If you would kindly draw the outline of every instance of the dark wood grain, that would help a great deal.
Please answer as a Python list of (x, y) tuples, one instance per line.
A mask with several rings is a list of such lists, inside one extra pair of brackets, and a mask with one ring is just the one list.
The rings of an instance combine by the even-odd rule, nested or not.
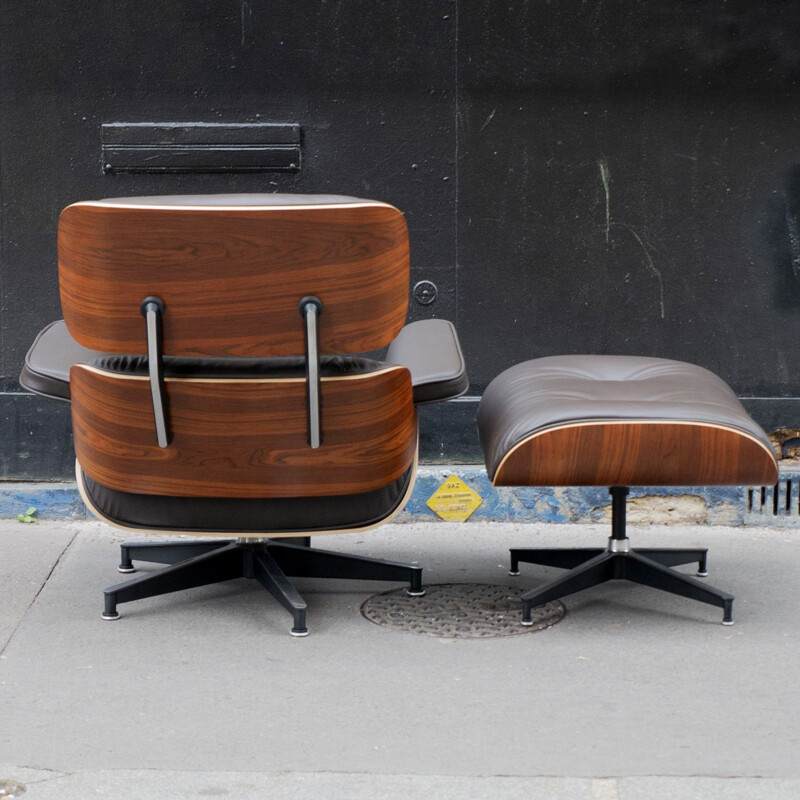
[(72, 415), (76, 454), (86, 474), (107, 487), (130, 492), (173, 496), (246, 497), (294, 497), (360, 493), (380, 488), (404, 473), (412, 465), (416, 450), (417, 424), (408, 369), (396, 367), (368, 375), (322, 379), (322, 445), (314, 450), (308, 446), (304, 380), (200, 380), (166, 379), (172, 443), (162, 450), (156, 443), (148, 379), (119, 376), (79, 364), (71, 369)]
[(302, 296), (315, 295), (325, 304), (320, 323), (320, 346), (323, 353), (363, 352), (385, 346), (397, 335), (406, 318), (409, 274), (407, 229), (401, 212), (384, 204), (279, 207), (147, 207), (104, 205), (100, 203), (78, 203), (62, 211), (58, 237), (60, 290), (64, 316), (72, 336), (86, 347), (107, 352), (145, 354), (146, 348), (140, 305), (145, 296), (156, 295), (165, 302), (164, 337), (166, 355), (282, 356), (304, 353), (303, 325), (297, 306)]
[(756, 440), (733, 429), (685, 423), (626, 422), (622, 423), (596, 423), (562, 427), (538, 433), (512, 450), (498, 468), (494, 480), (496, 486), (559, 486), (764, 485), (773, 485), (777, 480), (777, 466), (774, 456)]

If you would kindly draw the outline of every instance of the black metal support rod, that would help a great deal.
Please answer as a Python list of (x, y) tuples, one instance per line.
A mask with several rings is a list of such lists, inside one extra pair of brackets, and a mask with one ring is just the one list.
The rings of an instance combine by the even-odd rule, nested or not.
[(148, 368), (157, 442), (160, 448), (167, 448), (171, 438), (166, 411), (167, 405), (167, 400), (164, 380), (162, 319), (165, 309), (163, 301), (156, 297), (151, 296), (144, 299), (141, 304), (140, 310), (146, 321), (147, 349)]
[(319, 448), (322, 442), (321, 419), (321, 386), (318, 320), (324, 306), (318, 298), (309, 296), (302, 299), (299, 305), (300, 313), (305, 323), (306, 361), (307, 407), (308, 415), (308, 443), (312, 449)]

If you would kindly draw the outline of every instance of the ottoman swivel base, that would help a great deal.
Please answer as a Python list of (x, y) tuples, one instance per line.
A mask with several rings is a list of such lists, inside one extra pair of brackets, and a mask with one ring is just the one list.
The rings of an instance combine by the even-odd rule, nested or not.
[(533, 563), (571, 569), (566, 575), (522, 595), (523, 614), (522, 625), (532, 625), (531, 613), (533, 608), (610, 580), (626, 580), (723, 608), (723, 625), (733, 625), (733, 596), (672, 569), (672, 566), (698, 562), (698, 575), (706, 575), (707, 549), (631, 549), (625, 528), (625, 507), (628, 491), (627, 487), (612, 487), (612, 534), (606, 549), (593, 548), (575, 549), (511, 549), (510, 574), (519, 574), (519, 562)]

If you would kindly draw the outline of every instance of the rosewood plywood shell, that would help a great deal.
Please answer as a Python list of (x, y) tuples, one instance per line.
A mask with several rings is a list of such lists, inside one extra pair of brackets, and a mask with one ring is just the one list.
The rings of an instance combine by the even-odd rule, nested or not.
[(144, 298), (155, 294), (165, 302), (164, 351), (167, 355), (292, 356), (304, 353), (303, 323), (297, 308), (301, 297), (318, 296), (325, 306), (320, 322), (320, 346), (323, 353), (365, 352), (385, 346), (397, 335), (406, 318), (409, 273), (407, 228), (402, 213), (385, 203), (364, 203), (298, 206), (240, 206), (218, 207), (105, 205), (101, 202), (73, 204), (61, 213), (58, 242), (60, 289), (64, 317), (71, 334), (83, 346), (106, 352), (141, 354), (146, 352), (144, 325), (139, 306)]
[(322, 379), (322, 446), (312, 450), (307, 443), (305, 380), (256, 380), (166, 379), (172, 442), (166, 449), (157, 447), (149, 384), (144, 377), (123, 377), (82, 364), (71, 368), (72, 419), (77, 459), (87, 474), (106, 487), (134, 493), (197, 497), (293, 497), (353, 494), (381, 488), (404, 473), (412, 465), (416, 450), (417, 424), (408, 369), (396, 367), (365, 375)]
[(562, 426), (538, 432), (512, 449), (499, 466), (493, 484), (507, 486), (566, 486), (753, 485), (773, 485), (777, 479), (777, 465), (773, 454), (755, 438), (734, 429), (697, 423), (649, 422), (597, 422)]

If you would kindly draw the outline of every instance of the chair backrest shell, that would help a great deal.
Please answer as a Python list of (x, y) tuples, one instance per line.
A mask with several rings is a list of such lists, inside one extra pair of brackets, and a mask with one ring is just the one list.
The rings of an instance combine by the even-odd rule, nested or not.
[(141, 205), (113, 200), (82, 202), (67, 207), (60, 216), (58, 242), (60, 287), (63, 312), (70, 333), (82, 346), (105, 352), (135, 354), (146, 353), (145, 326), (139, 309), (143, 298), (156, 295), (167, 305), (163, 325), (165, 355), (263, 357), (297, 355), (304, 353), (304, 329), (297, 303), (305, 296), (317, 296), (325, 305), (320, 322), (320, 351), (331, 354), (365, 352), (389, 345), (404, 324), (407, 311), (409, 271), (408, 234), (403, 214), (388, 204), (374, 201), (324, 202), (312, 197), (306, 206), (295, 196), (290, 204), (193, 204), (186, 196), (173, 203), (142, 199)]

